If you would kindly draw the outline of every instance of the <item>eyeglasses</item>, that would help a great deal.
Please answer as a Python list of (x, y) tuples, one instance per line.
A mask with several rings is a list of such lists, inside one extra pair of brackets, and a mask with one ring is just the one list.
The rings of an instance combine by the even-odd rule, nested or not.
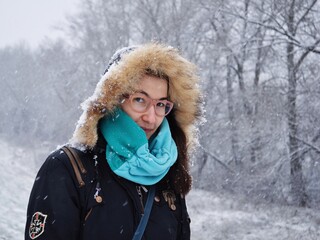
[(161, 100), (153, 99), (149, 97), (143, 93), (135, 93), (131, 95), (130, 95), (124, 99), (121, 103), (122, 103), (128, 99), (129, 102), (132, 109), (133, 110), (139, 113), (143, 113), (149, 110), (149, 109), (153, 104), (155, 111), (156, 115), (160, 116), (161, 117), (168, 115), (172, 109), (174, 104), (171, 102), (167, 100)]

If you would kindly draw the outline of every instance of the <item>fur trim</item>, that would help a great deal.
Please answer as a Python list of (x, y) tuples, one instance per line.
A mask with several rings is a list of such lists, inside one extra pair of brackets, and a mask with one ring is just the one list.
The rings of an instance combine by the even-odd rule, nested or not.
[(74, 147), (82, 149), (93, 148), (98, 140), (97, 128), (98, 122), (103, 116), (112, 112), (119, 104), (121, 96), (126, 93), (133, 93), (140, 80), (145, 73), (145, 69), (150, 69), (156, 72), (161, 72), (166, 74), (169, 78), (169, 99), (174, 102), (175, 114), (175, 118), (182, 129), (186, 134), (188, 142), (192, 141), (194, 136), (194, 131), (193, 127), (195, 122), (200, 116), (201, 110), (200, 97), (200, 93), (198, 85), (198, 78), (195, 65), (190, 62), (181, 56), (176, 49), (156, 43), (149, 43), (151, 44), (141, 45), (128, 53), (124, 54), (119, 62), (111, 65), (107, 72), (103, 75), (98, 84), (92, 97), (86, 100), (82, 105), (83, 112), (78, 123), (70, 143)]

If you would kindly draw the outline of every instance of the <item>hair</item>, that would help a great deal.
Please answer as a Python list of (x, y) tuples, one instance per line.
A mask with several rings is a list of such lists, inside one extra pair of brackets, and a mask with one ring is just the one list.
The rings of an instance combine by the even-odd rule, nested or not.
[[(164, 73), (158, 70), (153, 70), (149, 68), (145, 70), (145, 73), (146, 75), (156, 77), (161, 79), (166, 80), (167, 84), (167, 93), (169, 94), (169, 83), (170, 79), (169, 79), (168, 75), (167, 75)], [(169, 97), (171, 96), (167, 96)]]
[(168, 82), (169, 82), (169, 77), (164, 73), (158, 70), (153, 70), (149, 68), (145, 70), (146, 75), (157, 77), (165, 80)]
[(179, 125), (175, 118), (175, 110), (173, 109), (167, 116), (167, 120), (168, 120), (172, 136), (177, 146), (178, 153), (178, 157), (176, 162), (170, 169), (168, 173), (164, 179), (175, 192), (175, 193), (185, 195), (191, 190), (192, 182), (192, 178), (189, 172), (188, 166), (189, 158), (188, 150), (187, 139), (186, 135), (182, 129)]

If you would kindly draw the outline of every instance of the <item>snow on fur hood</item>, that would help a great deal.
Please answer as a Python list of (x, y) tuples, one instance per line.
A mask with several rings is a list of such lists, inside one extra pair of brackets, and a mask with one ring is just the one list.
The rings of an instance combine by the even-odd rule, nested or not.
[(157, 72), (163, 73), (169, 77), (169, 99), (174, 103), (175, 113), (175, 118), (182, 129), (186, 134), (188, 143), (194, 142), (196, 133), (195, 128), (195, 124), (202, 114), (201, 107), (201, 97), (198, 82), (199, 78), (197, 74), (196, 66), (181, 56), (177, 49), (157, 43), (148, 43), (150, 44), (141, 45), (131, 48), (127, 51), (122, 52), (116, 56), (115, 54), (107, 70), (97, 85), (93, 95), (85, 101), (82, 105), (83, 112), (78, 122), (74, 133), (70, 141), (71, 146), (81, 149), (91, 149), (96, 145), (98, 138), (97, 128), (99, 120), (107, 114), (112, 113), (117, 106), (119, 106), (121, 98), (124, 94), (133, 93), (140, 80), (145, 73), (147, 69)]

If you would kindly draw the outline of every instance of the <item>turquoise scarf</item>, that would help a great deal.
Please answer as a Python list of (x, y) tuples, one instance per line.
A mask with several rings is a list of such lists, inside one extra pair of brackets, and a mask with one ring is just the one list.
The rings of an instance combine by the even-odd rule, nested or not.
[(107, 142), (106, 151), (106, 159), (112, 170), (115, 174), (136, 183), (146, 185), (152, 185), (160, 181), (166, 174), (177, 159), (177, 147), (172, 137), (167, 119), (165, 117), (159, 128), (158, 134), (152, 138), (149, 143), (144, 131), (123, 111), (119, 109), (113, 114), (105, 117), (100, 121), (100, 128), (103, 135)]

